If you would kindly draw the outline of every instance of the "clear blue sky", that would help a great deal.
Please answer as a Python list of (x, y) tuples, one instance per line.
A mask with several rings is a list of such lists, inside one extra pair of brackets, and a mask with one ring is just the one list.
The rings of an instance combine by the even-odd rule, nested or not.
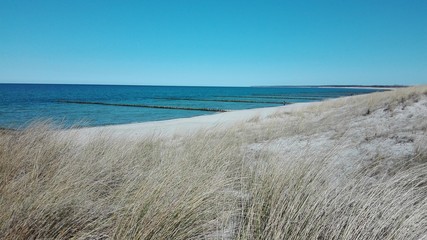
[(427, 0), (391, 0), (317, 1), (185, 0), (163, 1), (51, 0), (41, 1), (0, 0), (0, 82), (126, 84), (151, 85), (222, 85), (226, 86), (343, 84), (427, 84)]

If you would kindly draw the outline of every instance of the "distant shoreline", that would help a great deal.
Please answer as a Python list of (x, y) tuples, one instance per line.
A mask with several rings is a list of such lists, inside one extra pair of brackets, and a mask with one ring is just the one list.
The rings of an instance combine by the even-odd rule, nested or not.
[(251, 87), (268, 88), (323, 88), (352, 89), (371, 89), (390, 90), (400, 88), (410, 87), (408, 86), (410, 85), (317, 85), (297, 86), (282, 86), (278, 85), (280, 86), (253, 86)]
[(341, 89), (360, 89), (375, 90), (373, 89), (382, 90), (395, 90), (393, 89), (408, 87), (406, 86), (392, 87), (388, 87), (384, 86), (380, 87), (362, 86), (320, 86), (316, 88), (325, 88), (334, 89), (332, 88)]

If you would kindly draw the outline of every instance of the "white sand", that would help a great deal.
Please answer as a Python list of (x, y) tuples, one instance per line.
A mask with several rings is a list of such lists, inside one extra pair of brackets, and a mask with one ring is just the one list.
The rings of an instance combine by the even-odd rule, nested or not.
[(241, 123), (248, 121), (254, 118), (263, 119), (279, 111), (292, 111), (309, 105), (313, 103), (298, 103), (285, 106), (242, 110), (219, 113), (188, 118), (184, 118), (169, 120), (138, 123), (93, 127), (74, 130), (70, 131), (77, 131), (79, 135), (84, 138), (91, 137), (95, 137), (101, 133), (107, 133), (117, 137), (122, 137), (128, 139), (132, 139), (144, 137), (158, 136), (162, 137), (179, 136), (194, 133), (203, 129), (208, 130), (213, 128), (218, 129), (223, 129)]

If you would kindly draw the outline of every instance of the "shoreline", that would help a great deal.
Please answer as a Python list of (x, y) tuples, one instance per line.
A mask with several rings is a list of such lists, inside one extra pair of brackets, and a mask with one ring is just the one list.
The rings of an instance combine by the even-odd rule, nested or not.
[[(252, 120), (261, 121), (278, 112), (290, 112), (316, 104), (322, 103), (326, 101), (320, 101), (320, 102), (298, 103), (284, 106), (239, 110), (221, 113), (184, 118), (136, 123), (112, 125), (88, 127), (73, 129), (59, 130), (65, 134), (70, 132), (77, 134), (79, 141), (87, 142), (87, 140), (95, 138), (101, 134), (106, 134), (120, 139), (135, 140), (154, 136), (159, 137), (188, 136), (202, 130), (208, 131), (213, 130), (217, 131), (218, 129), (223, 130), (241, 123), (243, 124)], [(333, 101), (342, 98), (330, 99)]]
[(188, 127), (187, 124), (195, 124), (194, 127), (203, 128), (208, 128), (218, 126), (230, 126), (240, 122), (248, 121), (255, 117), (259, 117), (261, 119), (265, 118), (272, 114), (276, 113), (278, 111), (289, 112), (302, 109), (303, 108), (318, 105), (327, 102), (341, 101), (341, 100), (355, 97), (366, 96), (366, 94), (361, 95), (347, 96), (343, 96), (336, 98), (327, 99), (319, 101), (307, 102), (300, 102), (291, 104), (272, 107), (257, 108), (238, 110), (233, 110), (225, 112), (219, 112), (212, 114), (195, 116), (191, 117), (154, 121), (141, 122), (118, 124), (111, 125), (93, 126), (79, 128), (76, 130), (104, 130), (119, 131), (124, 130), (128, 131), (132, 129), (144, 128), (148, 128), (152, 127), (156, 130), (160, 129), (163, 127), (169, 128), (183, 126)]
[[(95, 132), (104, 131), (113, 132), (116, 134), (121, 133), (120, 135), (127, 133), (130, 135), (155, 135), (159, 134), (164, 135), (182, 134), (186, 132), (195, 132), (203, 128), (208, 129), (212, 127), (225, 127), (234, 125), (240, 122), (250, 121), (253, 118), (258, 118), (263, 119), (281, 110), (287, 112), (293, 111), (305, 107), (333, 101), (337, 101), (348, 98), (356, 97), (361, 95), (354, 96), (342, 96), (337, 98), (327, 99), (319, 101), (309, 102), (302, 102), (272, 107), (257, 108), (238, 110), (234, 110), (223, 112), (218, 112), (211, 114), (188, 117), (154, 121), (138, 122), (118, 124), (110, 124), (94, 126), (71, 127), (71, 128), (60, 129), (59, 131), (75, 131), (82, 132), (93, 135)], [(4, 132), (11, 132), (20, 131), (20, 128), (16, 129), (0, 127), (0, 130)], [(392, 90), (396, 90), (396, 88), (391, 89)]]
[[(78, 132), (79, 134), (95, 135), (100, 132), (108, 132), (122, 136), (128, 134), (129, 136), (174, 135), (182, 135), (188, 133), (193, 133), (203, 129), (207, 129), (215, 127), (225, 128), (232, 126), (241, 122), (245, 122), (255, 118), (263, 119), (279, 111), (287, 112), (291, 112), (302, 108), (320, 104), (327, 102), (337, 101), (348, 98), (356, 97), (360, 95), (354, 96), (344, 96), (320, 101), (308, 102), (302, 102), (279, 106), (238, 110), (234, 110), (225, 112), (218, 112), (211, 114), (164, 120), (140, 122), (117, 124), (110, 124), (94, 126), (70, 127), (72, 128), (59, 129), (59, 131), (66, 132)], [(1, 128), (4, 132), (13, 132), (22, 130), (23, 129)]]
[[(325, 91), (316, 87), (323, 86), (313, 86), (310, 91), (302, 90), (264, 90), (260, 89), (228, 90), (227, 94), (223, 95), (220, 90), (202, 90), (207, 92), (212, 91), (210, 96), (203, 97), (192, 94), (193, 89), (188, 90), (188, 97), (160, 98), (157, 102), (158, 96), (148, 94), (145, 98), (154, 100), (130, 101), (138, 95), (125, 96), (126, 101), (110, 101), (97, 99), (99, 94), (80, 99), (80, 94), (76, 95), (78, 100), (72, 100), (74, 95), (66, 95), (72, 90), (81, 88), (64, 88), (64, 94), (52, 93), (51, 98), (38, 101), (33, 101), (23, 105), (21, 109), (13, 103), (15, 98), (11, 94), (9, 103), (4, 107), (11, 113), (6, 115), (0, 126), (13, 131), (27, 128), (30, 123), (41, 122), (49, 123), (56, 128), (68, 129), (74, 128), (99, 127), (157, 121), (170, 120), (205, 114), (200, 112), (189, 113), (185, 111), (179, 112), (172, 112), (152, 111), (148, 109), (137, 110), (116, 108), (108, 109), (102, 106), (113, 106), (168, 109), (178, 109), (216, 112), (221, 111), (238, 111), (243, 108), (251, 108), (278, 107), (291, 102), (322, 101), (340, 96), (366, 94), (370, 90), (344, 90), (340, 91), (331, 89)], [(196, 101), (210, 101), (255, 103), (270, 103), (268, 104), (254, 104), (232, 103), (228, 104), (218, 103), (211, 103), (203, 104)], [(114, 88), (108, 88), (105, 92), (114, 97)], [(66, 106), (61, 104), (87, 104), (83, 106)], [(166, 89), (165, 96), (175, 96), (167, 91), (174, 91)], [(119, 92), (124, 95), (129, 90), (125, 88)], [(187, 102), (176, 102), (175, 100), (184, 100)], [(19, 92), (26, 88), (19, 87)], [(91, 113), (94, 108), (97, 113)], [(64, 96), (68, 96), (69, 99), (64, 99)], [(37, 95), (34, 99), (42, 97)], [(155, 91), (163, 91), (162, 88)], [(122, 112), (127, 115), (122, 116)]]
[[(206, 124), (205, 127), (214, 126), (221, 124), (234, 123), (242, 121), (249, 120), (254, 117), (259, 117), (263, 118), (281, 109), (289, 109), (289, 110), (313, 104), (337, 99), (341, 99), (350, 96), (346, 96), (338, 98), (330, 99), (324, 101), (306, 102), (295, 103), (287, 105), (278, 106), (236, 110), (228, 110), (225, 112), (217, 112), (210, 114), (188, 117), (168, 119), (166, 120), (157, 120), (141, 122), (137, 122), (117, 124), (109, 124), (93, 126), (78, 126), (61, 129), (58, 131), (102, 130), (117, 130), (141, 127), (161, 127), (161, 125), (168, 126), (176, 124), (182, 124), (193, 123)], [(5, 132), (12, 132), (21, 131), (27, 127), (19, 128), (12, 128), (0, 127), (0, 131)]]

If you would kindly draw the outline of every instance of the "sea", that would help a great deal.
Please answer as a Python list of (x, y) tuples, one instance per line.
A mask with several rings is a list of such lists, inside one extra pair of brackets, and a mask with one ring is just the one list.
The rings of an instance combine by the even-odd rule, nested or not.
[(49, 121), (61, 127), (85, 127), (134, 123), (192, 117), (201, 115), (214, 114), (225, 111), (281, 106), (301, 102), (311, 102), (346, 96), (365, 94), (382, 90), (376, 89), (334, 88), (320, 87), (203, 87), (181, 86), (136, 86), (114, 85), (80, 85), (58, 84), (0, 84), (0, 128), (15, 129), (20, 129), (38, 121)]

